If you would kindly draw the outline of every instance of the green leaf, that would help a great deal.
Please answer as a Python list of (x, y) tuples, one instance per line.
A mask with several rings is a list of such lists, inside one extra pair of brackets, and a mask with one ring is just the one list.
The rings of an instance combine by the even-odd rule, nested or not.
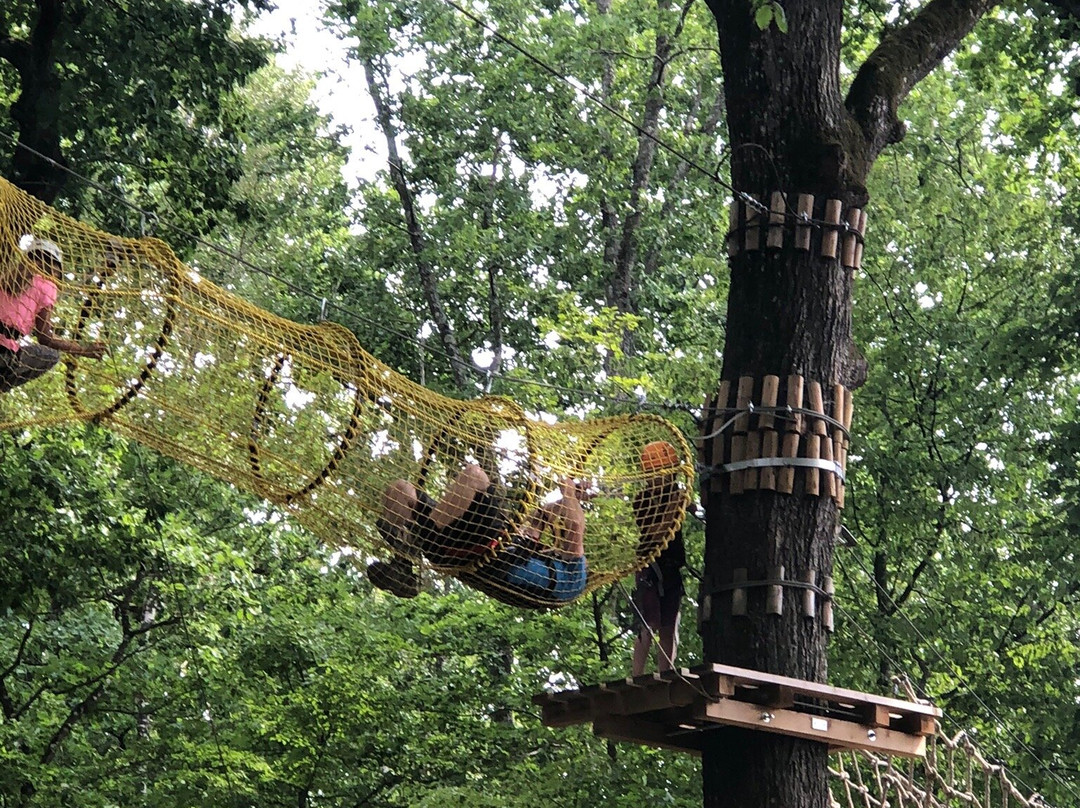
[(777, 2), (772, 3), (773, 12), (777, 27), (780, 32), (785, 34), (788, 33), (788, 23), (786, 18), (786, 14), (783, 7)]

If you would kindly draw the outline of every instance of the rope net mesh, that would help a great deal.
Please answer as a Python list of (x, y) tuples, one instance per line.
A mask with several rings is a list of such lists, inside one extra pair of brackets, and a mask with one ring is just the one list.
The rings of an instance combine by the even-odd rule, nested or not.
[(93, 421), (270, 501), (328, 543), (348, 550), (377, 586), (406, 597), (417, 592), (422, 567), (450, 575), (504, 602), (531, 608), (555, 608), (642, 568), (658, 555), (681, 525), (693, 483), (692, 453), (678, 428), (651, 414), (550, 424), (528, 417), (515, 402), (493, 396), (465, 402), (441, 396), (409, 381), (363, 350), (352, 333), (336, 324), (301, 325), (273, 315), (213, 284), (185, 265), (160, 239), (122, 239), (80, 224), (0, 179), (0, 430)]
[(963, 730), (950, 738), (939, 729), (936, 735), (928, 738), (927, 753), (924, 759), (895, 758), (866, 751), (836, 751), (830, 757), (832, 808), (951, 808), (956, 805), (971, 808), (1036, 808), (1047, 804), (1038, 793), (1025, 793), (1010, 780), (1004, 767), (986, 760)]

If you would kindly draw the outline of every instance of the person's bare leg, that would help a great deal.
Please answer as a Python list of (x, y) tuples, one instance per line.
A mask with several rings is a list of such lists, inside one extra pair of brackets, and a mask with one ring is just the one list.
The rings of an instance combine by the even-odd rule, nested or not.
[(678, 640), (678, 615), (673, 625), (661, 625), (659, 632), (658, 670), (662, 672), (673, 668), (677, 652)]
[(438, 504), (433, 509), (431, 515), (432, 522), (440, 529), (464, 515), (477, 493), (485, 492), (491, 483), (488, 475), (477, 465), (467, 465), (455, 478)]
[(391, 483), (384, 493), (382, 517), (391, 525), (396, 528), (404, 528), (412, 521), (414, 509), (417, 503), (417, 496), (415, 487), (411, 483), (399, 479)]
[(567, 479), (561, 485), (562, 499), (550, 506), (551, 514), (562, 522), (561, 529), (557, 534), (554, 550), (564, 558), (572, 559), (585, 556), (584, 541), (585, 521), (584, 510), (578, 498), (573, 480)]
[(399, 479), (391, 483), (384, 492), (382, 516), (378, 524), (379, 530), (392, 553), (387, 560), (376, 560), (367, 566), (367, 576), (375, 587), (386, 590), (402, 598), (413, 598), (420, 592), (419, 577), (410, 558), (411, 533), (409, 529), (417, 500), (416, 488), (410, 483)]
[(643, 627), (639, 632), (635, 640), (633, 654), (632, 671), (632, 675), (636, 677), (644, 674), (649, 658), (649, 654), (652, 644), (652, 635), (647, 627)]

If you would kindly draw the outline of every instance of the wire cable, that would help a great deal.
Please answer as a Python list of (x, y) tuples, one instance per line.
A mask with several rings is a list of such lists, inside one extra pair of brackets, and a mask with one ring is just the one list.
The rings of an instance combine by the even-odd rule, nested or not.
[[(56, 161), (25, 144), (16, 141), (16, 146), (24, 149), (138, 214), (143, 218), (152, 216), (164, 227), (191, 241), (235, 262), (250, 271), (273, 280), (295, 294), (318, 302), (321, 317), (331, 308), (348, 317), (366, 324), (381, 332), (399, 338), (412, 344), (434, 356), (449, 362), (450, 354), (412, 335), (389, 328), (385, 324), (344, 305), (331, 301), (291, 281), (167, 220), (163, 220), (129, 201), (117, 192)], [(503, 384), (549, 389), (574, 395), (584, 399), (604, 401), (620, 407), (632, 406), (638, 410), (679, 411), (687, 413), (697, 420), (692, 405), (684, 402), (643, 402), (632, 390), (625, 390), (626, 399), (589, 390), (542, 381), (501, 376), (499, 380)], [(469, 367), (479, 384), (487, 375), (474, 367)]]
[(615, 585), (629, 603), (641, 624), (643, 630), (647, 632), (650, 638), (650, 645), (655, 645), (666, 664), (672, 675), (682, 681), (708, 701), (714, 703), (720, 698), (707, 692), (701, 684), (688, 679), (675, 664), (675, 660), (666, 652), (658, 637), (645, 618), (638, 605), (626, 590), (621, 580), (616, 580)]
[[(886, 660), (894, 670), (899, 671), (901, 676), (914, 688), (912, 679), (902, 663), (890, 654), (871, 633), (859, 624), (858, 620), (838, 603), (833, 603), (838, 615), (849, 625), (859, 633), (863, 639), (876, 648), (882, 659)], [(1040, 767), (1046, 770), (1071, 793), (1075, 793), (1069, 784), (1053, 773), (1037, 755), (1029, 750), (1029, 755)], [(1018, 775), (1014, 770), (1009, 769), (1009, 777), (1032, 794), (1037, 794), (1038, 790)], [(969, 732), (968, 728), (964, 727), (955, 719), (943, 712), (942, 721), (949, 724), (958, 732)], [(862, 642), (859, 646), (871, 664), (881, 661), (872, 656), (868, 645)], [(923, 690), (922, 697), (933, 703), (933, 698)], [(995, 717), (1000, 722), (1000, 718)]]
[[(709, 169), (650, 132), (616, 108), (607, 103), (605, 99), (587, 90), (581, 84), (514, 41), (454, 0), (442, 0), (448, 5), (486, 31), (492, 36), (568, 86), (633, 129), (639, 135), (649, 139), (652, 143), (731, 193), (733, 198), (741, 201), (763, 215), (779, 214), (818, 229), (835, 229), (843, 232), (854, 231), (847, 223), (835, 224), (808, 216), (791, 213), (791, 205), (786, 205), (788, 195), (784, 192), (785, 211), (772, 211), (769, 205), (756, 199), (749, 193), (738, 190), (721, 176), (717, 170)], [(773, 172), (779, 181), (780, 174), (768, 149), (757, 144), (746, 144), (744, 148), (757, 148), (765, 151), (773, 162)], [(731, 157), (731, 148), (722, 153), (717, 167)]]
[(447, 5), (453, 8), (500, 41), (542, 69), (574, 89), (577, 92), (635, 130), (639, 135), (648, 139), (660, 148), (736, 195), (741, 194), (722, 179), (717, 170), (707, 168), (697, 161), (689, 157), (649, 131), (594, 93), (588, 90), (578, 82), (535, 55), (487, 23), (480, 17), (453, 0), (443, 0)]
[[(1072, 785), (1053, 770), (1022, 738), (1009, 728), (1008, 723), (982, 699), (953, 663), (945, 658), (930, 639), (924, 634), (893, 600), (891, 595), (874, 577), (856, 557), (855, 563), (880, 592), (896, 607), (895, 613), (900, 615), (919, 639), (930, 648), (941, 663), (959, 682), (963, 690), (973, 697), (986, 714), (1001, 726), (1011, 741), (1021, 749), (1044, 771), (1056, 782), (1062, 786), (1080, 802), (1080, 793)], [(875, 639), (875, 645), (885, 654), (884, 650)], [(926, 604), (926, 608), (936, 615), (932, 607)], [(902, 671), (904, 666), (897, 665)]]

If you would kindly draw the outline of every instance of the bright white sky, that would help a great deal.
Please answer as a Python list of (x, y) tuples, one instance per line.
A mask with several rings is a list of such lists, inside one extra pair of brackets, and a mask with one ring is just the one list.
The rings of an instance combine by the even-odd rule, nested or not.
[(287, 70), (297, 69), (305, 73), (320, 77), (314, 99), (322, 111), (332, 116), (334, 123), (347, 126), (352, 133), (345, 141), (353, 153), (345, 172), (346, 178), (351, 184), (356, 178), (371, 178), (386, 165), (385, 151), (372, 123), (374, 110), (367, 92), (362, 66), (348, 62), (346, 43), (322, 28), (320, 21), (323, 3), (309, 0), (276, 0), (277, 10), (261, 16), (252, 26), (252, 33), (273, 38), (283, 37), (287, 48), (278, 58), (278, 63)]
[[(382, 137), (374, 126), (374, 108), (368, 94), (362, 66), (348, 61), (347, 44), (321, 26), (322, 2), (312, 3), (308, 0), (277, 0), (277, 10), (260, 17), (251, 27), (252, 33), (276, 39), (282, 37), (286, 44), (286, 52), (278, 56), (278, 62), (285, 70), (297, 70), (320, 77), (313, 97), (321, 110), (331, 116), (334, 123), (347, 126), (352, 132), (345, 142), (351, 148), (351, 158), (344, 171), (346, 181), (353, 184), (357, 178), (373, 179), (377, 171), (386, 166), (386, 155)], [(484, 347), (474, 349), (473, 358), (479, 367), (489, 367), (494, 360), (494, 352)], [(424, 323), (418, 336), (421, 340), (430, 336), (429, 324)], [(514, 350), (507, 345), (504, 349), (504, 360), (512, 360)]]

